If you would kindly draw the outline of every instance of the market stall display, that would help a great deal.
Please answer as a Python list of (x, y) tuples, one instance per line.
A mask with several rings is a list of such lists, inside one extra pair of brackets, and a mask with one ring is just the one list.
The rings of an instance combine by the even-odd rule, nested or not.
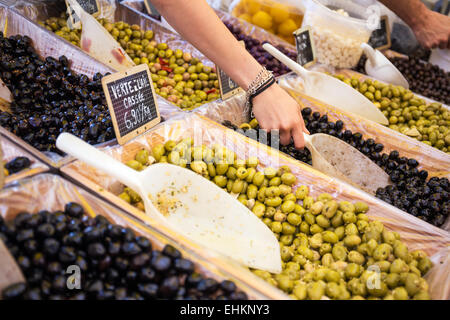
[[(233, 142), (227, 149), (235, 153), (233, 165), (218, 164), (214, 162), (214, 157), (220, 149), (224, 155), (226, 152), (220, 145), (223, 138), (218, 137), (223, 130), (212, 122), (191, 117), (190, 119), (172, 120), (160, 126), (145, 136), (121, 148), (117, 147), (106, 151), (137, 169), (144, 162), (148, 164), (147, 155), (152, 155), (150, 159), (175, 163), (186, 156), (197, 155), (199, 159), (186, 166), (234, 194), (244, 204), (252, 208), (253, 213), (264, 220), (280, 238), (282, 259), (285, 256), (284, 272), (270, 281), (288, 293), (292, 292), (292, 286), (296, 275), (304, 275), (306, 280), (314, 275), (305, 276), (311, 271), (308, 266), (302, 273), (296, 266), (291, 270), (287, 270), (288, 263), (292, 257), (289, 252), (297, 252), (298, 244), (293, 235), (300, 232), (311, 237), (316, 233), (313, 241), (324, 233), (327, 223), (331, 223), (330, 219), (320, 215), (325, 204), (334, 198), (353, 209), (352, 205), (344, 201), (354, 201), (357, 215), (368, 210), (369, 220), (382, 216), (387, 219), (381, 219), (390, 230), (399, 232), (408, 244), (410, 250), (420, 249), (406, 239), (416, 236), (402, 231), (413, 230), (405, 226), (412, 222), (421, 225), (419, 233), (424, 232), (425, 223), (389, 207), (359, 191), (325, 176), (262, 145), (227, 131), (228, 143)], [(111, 190), (115, 184), (111, 178), (96, 179), (94, 174), (96, 170), (81, 163), (75, 162), (63, 170), (68, 174), (79, 179), (87, 179)], [(383, 229), (378, 222), (369, 222), (363, 214), (361, 218), (368, 229), (372, 229), (377, 240), (371, 241), (383, 247), (380, 236)], [(193, 136), (195, 128), (201, 131), (196, 134), (203, 137), (201, 145), (188, 146), (179, 141)], [(134, 198), (133, 192), (128, 189), (120, 197), (137, 205), (140, 199)], [(448, 237), (447, 232), (428, 225), (425, 229), (443, 234), (444, 238)], [(356, 212), (349, 209), (345, 216), (352, 216), (350, 224), (357, 222)], [(406, 297), (404, 289), (398, 289), (388, 294), (395, 294), (397, 298), (401, 296)], [(322, 202), (316, 205), (318, 212), (314, 215), (310, 206), (317, 201)], [(397, 261), (393, 270), (398, 266), (409, 268), (402, 261)], [(378, 293), (384, 297), (391, 290), (386, 287), (386, 291)], [(173, 146), (172, 152), (167, 151), (164, 145)], [(338, 202), (330, 202), (330, 206), (340, 207)], [(343, 243), (336, 246), (346, 252)], [(185, 155), (178, 159), (176, 153)], [(289, 278), (289, 272), (293, 273), (294, 278)], [(321, 282), (313, 287), (322, 287)], [(426, 295), (423, 291), (417, 298)], [(366, 267), (375, 262), (369, 258), (370, 263)], [(201, 127), (193, 124), (204, 123)], [(208, 161), (210, 155), (213, 162)], [(387, 217), (392, 213), (391, 220)], [(349, 256), (358, 255), (354, 252)]]
[[(123, 212), (57, 176), (42, 175), (24, 181), (19, 185), (0, 192), (0, 235), (19, 265), (25, 276), (26, 282), (13, 285), (3, 291), (3, 299), (49, 299), (54, 300), (69, 299), (73, 300), (96, 299), (131, 299), (136, 300), (162, 298), (167, 299), (199, 299), (235, 299), (260, 298), (260, 296), (244, 285), (230, 281), (214, 267), (166, 237), (131, 219)], [(81, 271), (80, 284), (73, 276), (73, 270), (66, 274), (66, 269), (72, 264), (77, 264)], [(72, 283), (74, 291), (67, 287), (65, 283)]]
[[(197, 107), (206, 102), (218, 99), (219, 95), (219, 86), (216, 74), (212, 67), (205, 65), (197, 58), (193, 58), (189, 52), (184, 52), (180, 49), (171, 49), (165, 42), (158, 42), (154, 40), (154, 32), (150, 30), (142, 30), (140, 26), (135, 24), (131, 25), (122, 21), (111, 23), (101, 18), (100, 23), (120, 44), (136, 65), (143, 64), (148, 64), (151, 72), (153, 82), (157, 84), (156, 93), (183, 109), (188, 110)], [(52, 17), (42, 22), (44, 27), (80, 47), (81, 30), (70, 30), (67, 25), (68, 15), (63, 12), (60, 18)]]

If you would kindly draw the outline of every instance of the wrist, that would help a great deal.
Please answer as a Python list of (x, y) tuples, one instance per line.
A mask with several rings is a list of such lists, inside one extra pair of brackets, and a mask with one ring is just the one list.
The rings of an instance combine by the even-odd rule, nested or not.
[(408, 11), (408, 13), (405, 17), (401, 17), (410, 28), (414, 30), (421, 27), (428, 22), (430, 11), (426, 6), (426, 5), (421, 2), (418, 2), (416, 8), (413, 10)]

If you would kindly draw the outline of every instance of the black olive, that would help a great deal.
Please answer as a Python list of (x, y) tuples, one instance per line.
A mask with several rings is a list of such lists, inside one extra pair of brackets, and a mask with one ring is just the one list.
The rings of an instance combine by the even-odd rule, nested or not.
[(43, 299), (41, 293), (41, 291), (37, 288), (32, 288), (34, 289), (27, 290), (25, 294), (24, 295), (24, 299), (27, 300), (41, 300)]
[(133, 242), (125, 242), (122, 246), (121, 251), (127, 256), (132, 256), (140, 253), (142, 250), (137, 243)]
[(173, 259), (177, 259), (181, 257), (181, 253), (177, 249), (170, 245), (166, 245), (163, 250), (162, 253), (166, 255), (167, 256), (171, 257)]
[(177, 270), (183, 273), (190, 274), (193, 272), (194, 272), (194, 264), (190, 260), (179, 258), (174, 261), (174, 265)]
[(104, 256), (106, 252), (106, 250), (102, 243), (92, 243), (88, 245), (88, 247), (87, 251), (89, 255), (90, 256), (94, 258), (100, 258)]
[(16, 241), (20, 242), (24, 242), (26, 241), (34, 238), (34, 233), (33, 229), (23, 229), (25, 230), (20, 230), (17, 235), (16, 240)]
[(44, 254), (50, 257), (55, 255), (58, 253), (60, 246), (59, 242), (55, 239), (51, 238), (46, 238), (43, 244), (43, 250)]
[(31, 263), (30, 259), (26, 256), (19, 256), (16, 260), (19, 267), (20, 267), (23, 272), (25, 272), (31, 267)]
[(36, 232), (36, 235), (40, 238), (48, 238), (53, 237), (55, 233), (55, 229), (53, 225), (48, 223), (44, 223), (46, 224), (42, 224), (37, 228)]
[(218, 288), (218, 284), (219, 285), (217, 281), (211, 278), (205, 278), (207, 279), (202, 279), (197, 285), (196, 289), (202, 292), (203, 292), (209, 293), (214, 291)]
[(73, 217), (77, 218), (81, 217), (84, 213), (84, 211), (83, 207), (76, 203), (70, 202), (72, 203), (68, 203), (65, 207), (65, 213), (70, 216)]
[[(162, 298), (164, 298), (168, 299), (173, 297), (177, 292), (179, 288), (180, 283), (178, 277), (174, 276), (166, 278), (165, 278), (160, 285), (159, 290), (160, 295), (161, 294)], [(214, 290), (209, 291), (213, 293)]]
[(77, 259), (77, 255), (75, 250), (73, 247), (63, 246), (60, 250), (58, 255), (59, 257), (59, 259), (62, 263), (67, 264), (73, 263)]
[(28, 286), (24, 283), (17, 283), (9, 286), (2, 290), (2, 298), (5, 300), (17, 300), (22, 299), (25, 292)]
[(162, 255), (158, 255), (160, 256), (154, 256), (151, 260), (151, 265), (156, 271), (163, 272), (168, 270), (171, 266), (171, 260), (169, 257)]

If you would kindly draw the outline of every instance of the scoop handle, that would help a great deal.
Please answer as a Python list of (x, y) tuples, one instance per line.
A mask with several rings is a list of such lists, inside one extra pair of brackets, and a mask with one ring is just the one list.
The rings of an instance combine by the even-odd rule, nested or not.
[(272, 45), (268, 43), (264, 43), (266, 44), (263, 44), (263, 48), (269, 53), (277, 59), (284, 64), (290, 69), (295, 72), (299, 75), (300, 75), (305, 81), (308, 76), (308, 71), (300, 65), (288, 57)]
[(361, 46), (365, 54), (369, 60), (372, 66), (375, 67), (376, 65), (376, 50), (366, 43), (362, 43)]
[(139, 181), (138, 183), (139, 177), (138, 172), (100, 151), (82, 140), (71, 134), (67, 133), (61, 133), (57, 139), (56, 145), (59, 149), (72, 156), (101, 171), (106, 173), (115, 178), (124, 184), (138, 192), (140, 190)]

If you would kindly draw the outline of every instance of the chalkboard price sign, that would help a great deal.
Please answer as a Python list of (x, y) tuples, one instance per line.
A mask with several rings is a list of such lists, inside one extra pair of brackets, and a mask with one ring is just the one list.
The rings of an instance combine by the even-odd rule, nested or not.
[(296, 45), (297, 51), (297, 63), (304, 67), (307, 67), (315, 63), (317, 59), (316, 60), (315, 49), (313, 39), (311, 35), (310, 27), (306, 27), (298, 30), (293, 33), (295, 38)]
[[(98, 1), (99, 0), (75, 0), (81, 7), (83, 10), (95, 17), (99, 15), (100, 11), (100, 7)], [(77, 28), (79, 27), (80, 19), (76, 14), (73, 8), (72, 9), (68, 0), (65, 0), (68, 9), (69, 19), (72, 28), (76, 27)]]
[(144, 3), (147, 11), (150, 16), (160, 21), (161, 21), (161, 15), (154, 6), (151, 2), (150, 0), (145, 0)]
[(385, 15), (380, 18), (380, 28), (377, 29), (373, 31), (369, 40), (369, 45), (371, 45), (374, 49), (383, 50), (387, 49), (391, 47), (391, 40), (388, 16)]
[(145, 63), (132, 68), (124, 72), (119, 72), (102, 78), (102, 84), (106, 99), (108, 105), (117, 139), (121, 145), (133, 138), (145, 132), (160, 122), (161, 118), (159, 112), (149, 69)]

